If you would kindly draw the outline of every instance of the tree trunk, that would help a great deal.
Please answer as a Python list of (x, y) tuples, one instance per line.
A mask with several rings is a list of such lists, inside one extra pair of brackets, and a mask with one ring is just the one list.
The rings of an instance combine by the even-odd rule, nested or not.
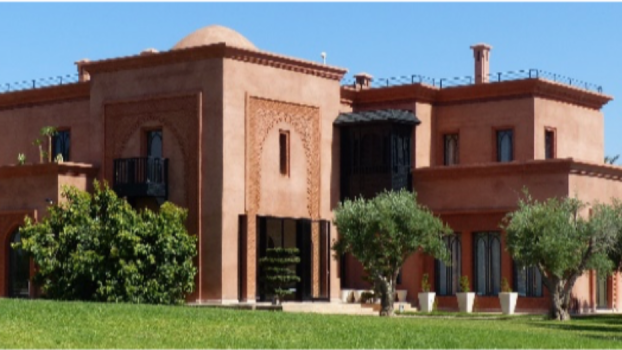
[(565, 321), (570, 320), (569, 308), (570, 294), (570, 290), (564, 287), (563, 281), (556, 280), (551, 291), (551, 309), (549, 315), (551, 319), (561, 321)]
[(381, 308), (379, 314), (381, 316), (394, 316), (394, 309), (393, 305), (395, 292), (393, 283), (385, 278), (376, 278), (376, 285), (379, 287), (381, 296)]

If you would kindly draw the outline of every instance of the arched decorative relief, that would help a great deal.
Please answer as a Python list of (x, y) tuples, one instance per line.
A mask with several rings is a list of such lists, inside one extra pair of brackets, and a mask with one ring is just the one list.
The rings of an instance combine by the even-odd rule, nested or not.
[(132, 101), (109, 102), (104, 107), (104, 126), (105, 130), (104, 153), (104, 170), (105, 178), (110, 181), (113, 179), (113, 160), (120, 157), (123, 151), (133, 134), (144, 125), (151, 122), (159, 123), (173, 134), (180, 148), (183, 163), (182, 176), (184, 183), (184, 203), (178, 203), (189, 208), (189, 229), (198, 232), (198, 190), (199, 186), (198, 161), (201, 153), (199, 136), (200, 130), (200, 93), (177, 96), (169, 96)]
[(302, 141), (306, 159), (307, 209), (310, 218), (319, 219), (320, 187), (320, 117), (319, 108), (315, 107), (249, 96), (247, 108), (247, 135), (246, 139), (247, 145), (247, 162), (248, 166), (247, 179), (247, 210), (250, 215), (256, 214), (260, 210), (261, 187), (261, 156), (266, 139), (271, 130), (280, 123), (286, 123), (292, 126), (293, 131), (299, 135)]

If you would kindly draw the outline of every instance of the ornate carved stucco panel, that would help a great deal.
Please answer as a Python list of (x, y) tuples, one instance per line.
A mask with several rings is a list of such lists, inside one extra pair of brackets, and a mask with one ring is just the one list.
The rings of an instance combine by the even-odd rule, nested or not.
[(301, 138), (305, 154), (307, 168), (306, 173), (307, 210), (309, 217), (315, 219), (319, 218), (320, 188), (320, 120), (319, 108), (315, 107), (254, 97), (249, 97), (247, 109), (247, 165), (247, 212), (254, 215), (259, 211), (261, 194), (261, 156), (266, 139), (271, 130), (280, 123), (288, 123)]

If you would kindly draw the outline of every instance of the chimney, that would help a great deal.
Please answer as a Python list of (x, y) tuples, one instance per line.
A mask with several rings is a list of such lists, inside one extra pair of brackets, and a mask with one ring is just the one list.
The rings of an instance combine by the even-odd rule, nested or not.
[(492, 48), (489, 44), (482, 43), (471, 46), (474, 56), (474, 64), (475, 68), (474, 72), (475, 78), (475, 84), (487, 83), (489, 80), (489, 55)]
[(358, 75), (354, 75), (356, 87), (357, 90), (367, 89), (370, 88), (371, 80), (372, 82), (373, 78), (370, 74), (362, 72), (357, 74)]
[(91, 61), (87, 59), (82, 59), (82, 60), (75, 62), (79, 75), (79, 81), (82, 82), (89, 81), (90, 79), (90, 75), (83, 66)]

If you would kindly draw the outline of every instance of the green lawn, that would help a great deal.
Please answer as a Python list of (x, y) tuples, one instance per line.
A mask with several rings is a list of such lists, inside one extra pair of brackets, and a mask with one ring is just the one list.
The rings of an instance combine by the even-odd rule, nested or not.
[(494, 319), (480, 319), (436, 317), (396, 317), (391, 319), (366, 316), (322, 315), (206, 308), (38, 301), (26, 301), (2, 299), (0, 303), (0, 348), (622, 348), (622, 316), (606, 315), (577, 319), (564, 323), (545, 321), (539, 316), (523, 316)]

